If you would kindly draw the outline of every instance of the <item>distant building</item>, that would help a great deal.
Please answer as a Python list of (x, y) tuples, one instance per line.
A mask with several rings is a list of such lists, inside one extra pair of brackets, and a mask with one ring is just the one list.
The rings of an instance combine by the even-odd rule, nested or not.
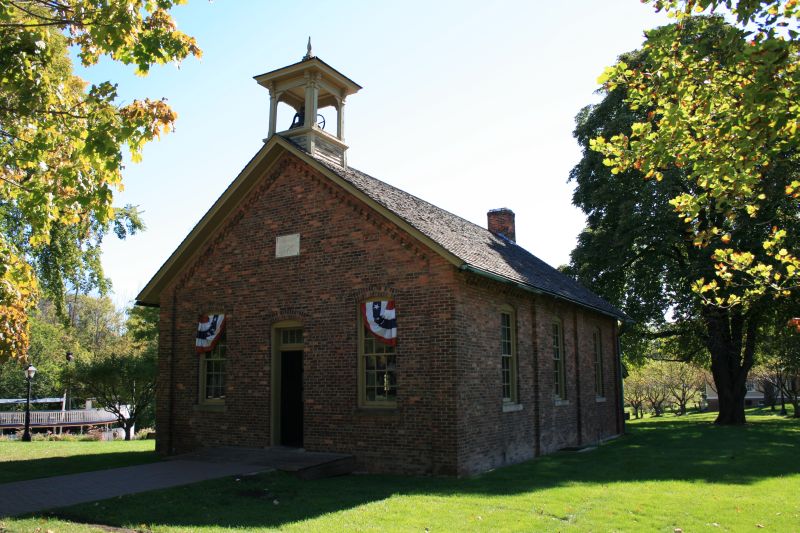
[[(263, 146), (137, 297), (139, 305), (160, 306), (160, 351), (157, 411), (157, 450), (170, 454), (205, 446), (289, 446), (354, 455), (362, 469), (377, 472), (472, 474), (565, 448), (592, 443), (620, 434), (623, 427), (617, 329), (625, 314), (516, 244), (514, 213), (505, 208), (488, 212), (488, 230), (348, 166), (344, 138), (344, 100), (362, 87), (310, 53), (301, 62), (255, 77), (270, 93), (269, 135)], [(291, 128), (278, 133), (276, 122), (279, 101), (298, 111)], [(338, 112), (334, 135), (318, 124), (318, 107), (331, 106)], [(442, 142), (438, 132), (429, 131), (399, 148), (413, 159), (415, 143)]]
[[(765, 393), (760, 383), (756, 380), (747, 380), (746, 384), (747, 392), (745, 398), (745, 407), (755, 407), (765, 404)], [(708, 410), (715, 411), (719, 410), (719, 397), (713, 383), (706, 382), (705, 391)]]

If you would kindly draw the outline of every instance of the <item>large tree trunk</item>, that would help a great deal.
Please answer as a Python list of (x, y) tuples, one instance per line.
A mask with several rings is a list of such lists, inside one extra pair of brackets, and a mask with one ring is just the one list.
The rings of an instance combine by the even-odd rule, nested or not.
[(752, 313), (744, 316), (740, 310), (723, 309), (711, 307), (706, 307), (703, 314), (708, 336), (706, 341), (711, 357), (711, 368), (719, 400), (719, 412), (714, 424), (725, 425), (740, 425), (746, 422), (744, 409), (745, 403), (747, 375), (752, 366), (755, 347), (756, 323)]

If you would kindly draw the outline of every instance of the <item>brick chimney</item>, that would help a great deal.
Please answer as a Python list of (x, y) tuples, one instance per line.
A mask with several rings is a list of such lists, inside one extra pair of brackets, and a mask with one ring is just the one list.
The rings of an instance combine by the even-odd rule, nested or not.
[(496, 235), (502, 235), (515, 243), (515, 216), (514, 212), (507, 208), (492, 209), (487, 213), (488, 223), (488, 228), (490, 232)]

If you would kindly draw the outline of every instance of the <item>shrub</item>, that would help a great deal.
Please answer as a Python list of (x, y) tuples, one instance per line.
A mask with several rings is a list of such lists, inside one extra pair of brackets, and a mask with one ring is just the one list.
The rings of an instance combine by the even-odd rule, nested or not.
[(149, 427), (145, 427), (137, 431), (134, 438), (137, 440), (141, 440), (150, 439), (154, 438), (156, 433), (154, 428)]

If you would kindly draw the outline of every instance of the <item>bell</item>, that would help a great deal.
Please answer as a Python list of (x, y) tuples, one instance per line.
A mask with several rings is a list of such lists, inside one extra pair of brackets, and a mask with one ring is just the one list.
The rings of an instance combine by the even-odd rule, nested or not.
[(299, 128), (303, 126), (305, 121), (305, 115), (304, 108), (301, 108), (294, 116), (293, 121), (289, 129)]

